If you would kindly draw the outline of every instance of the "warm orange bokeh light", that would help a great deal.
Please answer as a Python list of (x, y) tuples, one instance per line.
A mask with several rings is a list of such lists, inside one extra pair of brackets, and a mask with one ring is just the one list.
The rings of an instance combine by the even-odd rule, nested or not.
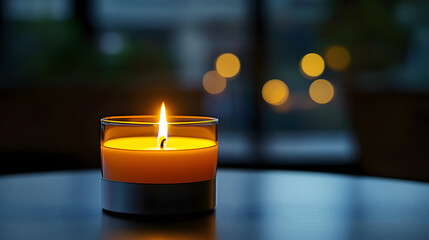
[(226, 87), (226, 79), (217, 73), (218, 72), (213, 70), (206, 73), (203, 78), (203, 86), (206, 91), (211, 94), (218, 94), (222, 92)]
[(231, 78), (235, 76), (239, 73), (240, 69), (240, 62), (237, 56), (231, 53), (224, 53), (217, 58), (215, 66), (218, 73), (222, 76), (226, 78)]
[(309, 91), (310, 96), (313, 101), (320, 104), (325, 104), (331, 101), (334, 95), (334, 88), (332, 84), (328, 81), (323, 79), (318, 79), (311, 84)]
[(280, 105), (286, 101), (289, 95), (289, 90), (286, 84), (282, 81), (277, 79), (273, 79), (266, 82), (263, 87), (262, 92), (263, 99), (268, 103), (274, 105)]
[(337, 71), (341, 71), (345, 69), (349, 66), (351, 58), (350, 55), (349, 51), (345, 48), (341, 46), (332, 46), (326, 50), (325, 55), (326, 64), (332, 69)]
[(324, 70), (325, 66), (323, 58), (319, 55), (315, 53), (309, 53), (302, 58), (301, 62), (301, 66), (300, 66), (303, 73), (307, 77), (316, 77), (322, 74)]
[(164, 149), (166, 146), (168, 138), (168, 127), (166, 118), (166, 114), (165, 105), (163, 101), (161, 108), (159, 124), (158, 137), (158, 146), (162, 149)]

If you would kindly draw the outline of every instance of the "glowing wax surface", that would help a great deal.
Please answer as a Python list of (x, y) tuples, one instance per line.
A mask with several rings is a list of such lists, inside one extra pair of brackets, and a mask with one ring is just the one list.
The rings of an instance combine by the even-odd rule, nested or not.
[(102, 169), (103, 177), (110, 180), (115, 181), (138, 183), (181, 183), (203, 181), (210, 180), (214, 178), (216, 174), (218, 147), (216, 142), (208, 139), (184, 137), (168, 137), (165, 149), (159, 149), (157, 142), (157, 137), (125, 137), (107, 140), (101, 147)]

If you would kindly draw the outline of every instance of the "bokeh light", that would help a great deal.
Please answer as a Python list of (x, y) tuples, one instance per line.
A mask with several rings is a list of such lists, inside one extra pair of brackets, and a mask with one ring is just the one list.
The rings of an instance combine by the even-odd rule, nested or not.
[(309, 93), (312, 100), (317, 103), (321, 104), (325, 104), (331, 101), (334, 95), (334, 88), (332, 84), (328, 81), (323, 79), (318, 79), (312, 83), (309, 89)]
[(101, 36), (99, 42), (99, 47), (101, 51), (105, 54), (110, 55), (114, 55), (119, 53), (123, 50), (124, 44), (124, 39), (122, 35), (118, 33), (114, 32), (110, 32), (102, 35)]
[(289, 95), (289, 90), (286, 84), (282, 81), (277, 79), (272, 79), (274, 80), (270, 80), (265, 83), (262, 89), (262, 95), (264, 100), (268, 103), (274, 105), (280, 105), (286, 101)]
[(226, 79), (217, 73), (218, 72), (213, 70), (206, 73), (203, 78), (203, 86), (206, 91), (211, 94), (218, 94), (222, 92), (226, 87)]
[(349, 51), (345, 48), (341, 46), (332, 46), (326, 50), (325, 55), (326, 64), (332, 69), (337, 71), (341, 71), (345, 69), (349, 66), (351, 58), (350, 55)]
[(301, 69), (304, 74), (309, 77), (316, 77), (322, 74), (324, 70), (325, 66), (323, 58), (319, 55), (315, 53), (309, 53), (302, 58), (301, 63)]
[(222, 76), (226, 78), (231, 78), (235, 76), (239, 73), (240, 69), (240, 62), (237, 56), (231, 53), (224, 53), (217, 58), (216, 63), (216, 69), (218, 73)]

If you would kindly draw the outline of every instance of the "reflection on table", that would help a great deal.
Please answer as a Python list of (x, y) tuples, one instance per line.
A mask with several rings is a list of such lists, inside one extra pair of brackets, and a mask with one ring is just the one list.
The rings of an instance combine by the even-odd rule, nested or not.
[(187, 216), (156, 217), (152, 216), (144, 217), (130, 217), (118, 216), (104, 212), (102, 214), (102, 226), (101, 239), (105, 240), (128, 239), (155, 240), (155, 239), (172, 240), (191, 240), (200, 239), (215, 240), (215, 213), (208, 213), (203, 215), (186, 217)]

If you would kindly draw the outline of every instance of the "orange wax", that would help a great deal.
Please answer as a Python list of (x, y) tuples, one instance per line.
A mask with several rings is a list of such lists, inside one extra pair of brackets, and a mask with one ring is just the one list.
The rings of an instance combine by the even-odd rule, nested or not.
[(157, 145), (157, 137), (125, 137), (105, 141), (101, 148), (102, 172), (104, 178), (114, 181), (137, 183), (182, 183), (204, 181), (215, 178), (217, 162), (218, 147), (216, 142), (208, 139), (184, 137), (168, 137), (167, 143), (165, 149), (160, 149)]

